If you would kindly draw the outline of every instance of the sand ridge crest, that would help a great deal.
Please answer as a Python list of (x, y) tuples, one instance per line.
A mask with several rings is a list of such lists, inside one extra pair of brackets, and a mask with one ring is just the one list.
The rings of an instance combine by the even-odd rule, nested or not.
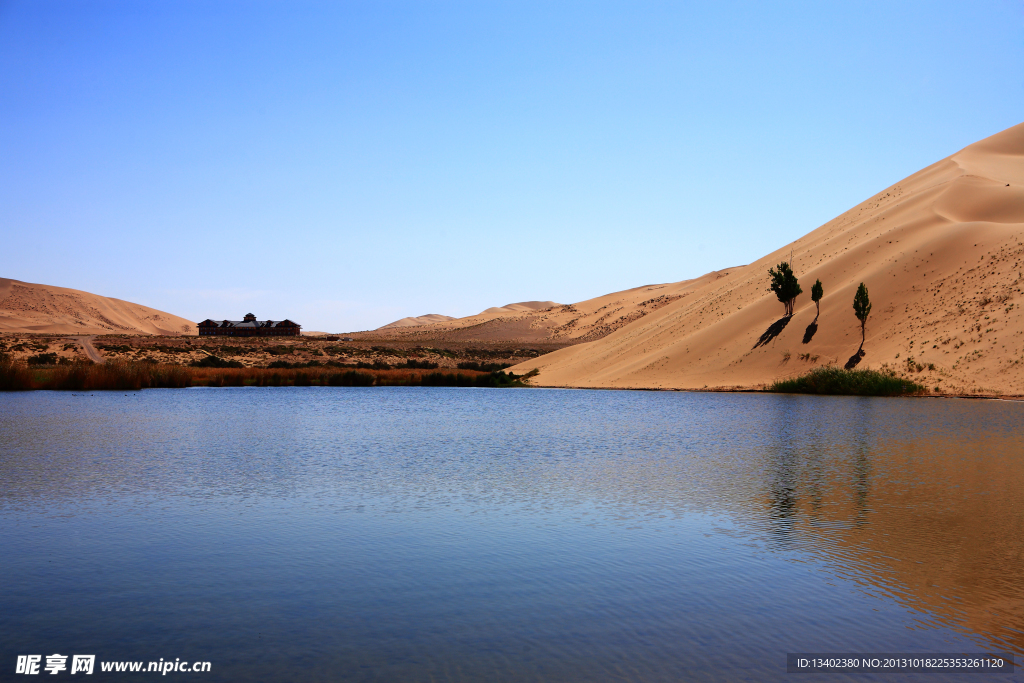
[(73, 289), (0, 278), (0, 332), (67, 334), (108, 334), (112, 333), (166, 335), (197, 334), (195, 323), (165, 312), (138, 304)]

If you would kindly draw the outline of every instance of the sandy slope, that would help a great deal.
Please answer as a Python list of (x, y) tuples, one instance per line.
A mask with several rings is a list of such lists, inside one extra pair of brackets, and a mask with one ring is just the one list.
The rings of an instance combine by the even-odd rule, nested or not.
[(438, 314), (427, 314), (422, 316), (412, 317), (407, 317), (383, 326), (380, 329), (421, 326), (428, 325), (439, 322), (446, 322), (456, 320), (455, 317)]
[(194, 323), (174, 315), (141, 305), (77, 290), (0, 278), (0, 332), (22, 332), (69, 334), (104, 334), (117, 333), (170, 335), (198, 333)]
[(392, 337), (410, 340), (421, 339), (456, 341), (542, 341), (552, 338), (551, 328), (557, 325), (556, 318), (549, 315), (550, 311), (562, 306), (552, 301), (527, 301), (489, 308), (478, 314), (462, 318), (455, 318), (433, 314), (416, 318), (405, 318), (375, 330), (368, 336), (379, 337)]
[[(1024, 263), (1024, 129), (1023, 123), (966, 148), (888, 188), (807, 235), (752, 264), (652, 290), (673, 300), (601, 337), (516, 366), (516, 372), (539, 368), (538, 384), (552, 386), (674, 388), (753, 387), (827, 363), (846, 364), (860, 344), (860, 330), (851, 305), (859, 282), (867, 285), (873, 304), (861, 367), (909, 369), (922, 383), (948, 391), (1024, 395), (1024, 310), (1021, 306)], [(784, 308), (767, 289), (767, 268), (791, 256), (803, 289), (793, 319), (780, 321)], [(808, 293), (816, 277), (822, 280), (825, 292), (816, 331), (810, 334), (816, 311)], [(594, 300), (636, 298), (631, 291)], [(582, 315), (559, 328), (579, 326), (588, 319)], [(777, 337), (759, 342), (774, 323)], [(567, 308), (593, 308), (586, 302)]]
[(551, 301), (525, 302), (490, 308), (476, 315), (427, 325), (394, 328), (387, 326), (368, 334), (374, 337), (388, 336), (408, 340), (477, 341), (545, 342), (578, 343), (601, 338), (677, 299), (697, 282), (722, 276), (718, 273), (711, 273), (697, 280), (671, 284), (647, 285), (569, 305), (563, 305)]

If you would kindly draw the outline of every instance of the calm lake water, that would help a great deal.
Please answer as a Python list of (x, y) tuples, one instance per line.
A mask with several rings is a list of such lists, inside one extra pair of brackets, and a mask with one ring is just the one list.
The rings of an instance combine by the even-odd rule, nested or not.
[[(848, 675), (786, 674), (786, 652), (1009, 652), (1024, 655), (1024, 403), (654, 392), (308, 387), (0, 394), (0, 679), (13, 679), (18, 654), (95, 654), (98, 661), (209, 660), (209, 674), (168, 673), (168, 677), (212, 681), (526, 681), (1006, 680), (1006, 674)], [(89, 680), (133, 680), (132, 674), (101, 674)]]

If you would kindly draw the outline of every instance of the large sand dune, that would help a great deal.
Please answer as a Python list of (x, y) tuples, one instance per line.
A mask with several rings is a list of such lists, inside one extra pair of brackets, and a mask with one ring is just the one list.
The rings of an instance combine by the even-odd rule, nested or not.
[(195, 323), (174, 315), (138, 304), (67, 288), (28, 283), (0, 277), (0, 332), (64, 334), (110, 334), (115, 333), (164, 335), (197, 334)]
[[(712, 273), (691, 281), (640, 288), (557, 309), (505, 320), (511, 335), (531, 330), (538, 336), (570, 336), (585, 342), (515, 366), (518, 373), (538, 368), (537, 384), (551, 386), (665, 388), (714, 388), (755, 387), (829, 363), (843, 365), (854, 359), (862, 338), (851, 304), (859, 282), (867, 284), (873, 304), (860, 367), (910, 369), (919, 381), (947, 392), (1024, 395), (1024, 310), (1021, 306), (1024, 264), (1024, 128), (1023, 123), (966, 148), (888, 188), (803, 237), (749, 265)], [(791, 255), (803, 289), (792, 319), (782, 319), (783, 307), (767, 289), (769, 268)], [(820, 277), (825, 292), (816, 326), (810, 287)], [(451, 333), (466, 332), (466, 318), (462, 325), (450, 325)]]

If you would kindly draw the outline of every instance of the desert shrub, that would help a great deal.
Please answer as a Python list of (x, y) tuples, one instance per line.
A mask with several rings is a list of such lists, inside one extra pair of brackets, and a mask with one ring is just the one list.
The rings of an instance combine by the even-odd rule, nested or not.
[(427, 361), (419, 361), (412, 359), (408, 359), (404, 365), (398, 366), (413, 369), (423, 369), (432, 370), (438, 368), (438, 364)]
[(396, 349), (390, 347), (382, 346), (372, 346), (371, 349), (373, 351), (379, 353), (383, 355), (400, 356), (404, 355), (403, 353)]
[[(158, 345), (152, 345), (151, 349), (170, 354), (179, 353), (191, 353), (192, 349), (187, 346), (180, 347), (176, 346)], [(229, 347), (222, 347), (221, 352), (225, 353), (224, 349)], [(143, 348), (136, 351), (142, 352)]]
[(56, 353), (50, 352), (52, 353), (42, 353), (30, 356), (26, 359), (29, 366), (50, 366), (58, 364), (58, 357)]
[(476, 377), (476, 385), (479, 386), (493, 387), (497, 388), (501, 387), (524, 386), (520, 379), (513, 373), (506, 373), (502, 371), (493, 371), (485, 375)]
[(482, 363), (474, 361), (468, 361), (466, 362), (461, 362), (457, 364), (458, 369), (486, 372), (493, 372), (503, 370), (511, 366), (509, 363)]
[(210, 355), (191, 363), (191, 367), (204, 368), (244, 368), (243, 364), (237, 361), (226, 360), (214, 355)]
[(422, 375), (421, 382), (422, 386), (474, 386), (473, 376), (462, 373), (455, 373), (434, 372)]
[[(276, 369), (310, 368), (319, 367), (321, 366), (321, 362), (313, 360), (306, 362), (296, 362), (292, 363), (288, 361), (280, 360), (273, 361), (266, 366), (267, 368)], [(327, 363), (329, 366), (331, 363)]]
[(831, 366), (821, 368), (817, 368), (798, 378), (778, 381), (771, 386), (770, 391), (778, 393), (796, 393), (819, 394), (875, 396), (892, 396), (918, 394), (927, 391), (922, 385), (900, 377), (894, 373), (886, 373), (867, 369), (861, 370), (849, 370)]
[(356, 365), (357, 368), (362, 369), (385, 370), (389, 370), (392, 366), (385, 362), (377, 360), (372, 363), (372, 364), (364, 362), (358, 362)]

